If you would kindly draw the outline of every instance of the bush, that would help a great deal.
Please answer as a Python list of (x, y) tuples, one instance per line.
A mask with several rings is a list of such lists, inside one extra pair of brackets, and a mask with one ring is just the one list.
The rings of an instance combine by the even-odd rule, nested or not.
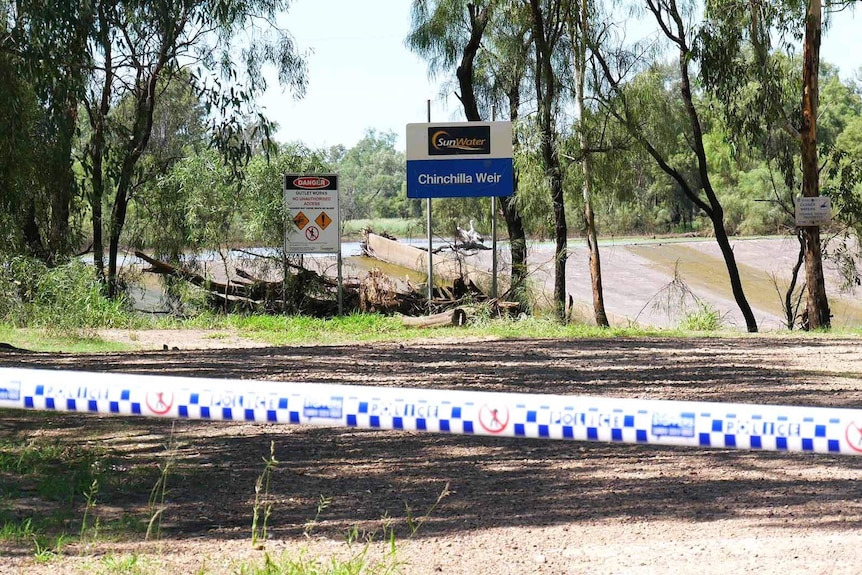
[(687, 331), (716, 331), (722, 328), (724, 322), (724, 318), (722, 314), (708, 303), (701, 301), (697, 301), (697, 309), (686, 314), (684, 318), (680, 321), (679, 329)]
[(18, 327), (31, 327), (63, 330), (81, 328), (122, 327), (130, 324), (133, 318), (128, 311), (125, 298), (121, 297), (113, 301), (105, 298), (91, 267), (77, 260), (52, 268), (35, 259), (23, 256), (0, 256), (0, 321)]

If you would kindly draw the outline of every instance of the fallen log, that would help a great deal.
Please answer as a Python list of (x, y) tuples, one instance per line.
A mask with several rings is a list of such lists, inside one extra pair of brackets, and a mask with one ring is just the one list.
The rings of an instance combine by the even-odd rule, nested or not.
[(454, 326), (464, 326), (467, 322), (467, 314), (462, 308), (455, 308), (443, 312), (426, 316), (413, 317), (409, 316), (401, 316), (402, 325), (409, 327), (428, 328)]
[[(337, 305), (333, 291), (336, 284), (313, 271), (302, 268), (296, 273), (290, 275), (287, 284), (281, 281), (272, 281), (259, 279), (242, 270), (236, 270), (236, 274), (242, 281), (219, 282), (191, 270), (179, 267), (156, 259), (138, 251), (134, 254), (150, 265), (145, 271), (179, 278), (205, 290), (213, 308), (226, 310), (305, 313), (317, 316), (330, 316), (337, 313)], [(345, 306), (355, 310), (356, 292), (345, 291)], [(332, 294), (332, 300), (313, 296)]]

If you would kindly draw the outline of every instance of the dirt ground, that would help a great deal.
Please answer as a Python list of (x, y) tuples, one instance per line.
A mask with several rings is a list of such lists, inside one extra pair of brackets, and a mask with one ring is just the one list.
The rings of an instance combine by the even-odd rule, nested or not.
[[(122, 489), (100, 493), (95, 513), (106, 522), (121, 516), (144, 517), (152, 484), (132, 479), (157, 476), (158, 466), (172, 458), (161, 540), (146, 542), (141, 532), (67, 547), (61, 556), (44, 565), (35, 561), (32, 545), (0, 544), (0, 573), (117, 573), (107, 567), (118, 557), (137, 557), (143, 573), (234, 573), (242, 563), (263, 562), (264, 552), (250, 546), (255, 484), (273, 441), (279, 465), (269, 486), (273, 505), (266, 548), (270, 556), (347, 557), (363, 547), (344, 543), (350, 530), (379, 537), (368, 552), (375, 558), (389, 548), (378, 539), (385, 529), (394, 529), (400, 572), (412, 574), (631, 573), (857, 573), (862, 555), (862, 458), (515, 439), (256, 424), (153, 420), (5, 411), (0, 418), (0, 436), (6, 439), (51, 437), (70, 444), (101, 445), (111, 470), (129, 479)], [(2, 353), (0, 366), (212, 377), (647, 398), (852, 407), (862, 405), (862, 348), (857, 338), (736, 337), (724, 339), (646, 339), (437, 341), (342, 346), (210, 348), (224, 339), (201, 333), (140, 333), (135, 340), (149, 351), (90, 355)], [(40, 507), (31, 498), (2, 503), (22, 515)], [(408, 525), (426, 517), (413, 536)], [(317, 515), (321, 497), (329, 503)]]

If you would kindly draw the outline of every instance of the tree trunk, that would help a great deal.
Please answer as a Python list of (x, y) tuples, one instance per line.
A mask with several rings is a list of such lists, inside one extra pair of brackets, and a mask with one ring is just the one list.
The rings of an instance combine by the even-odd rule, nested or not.
[[(675, 44), (679, 50), (678, 63), (680, 75), (680, 93), (689, 121), (691, 132), (685, 136), (696, 156), (699, 181), (691, 184), (679, 170), (675, 169), (651, 142), (637, 121), (632, 118), (625, 92), (620, 89), (619, 80), (612, 74), (607, 61), (596, 47), (592, 46), (594, 55), (602, 68), (604, 76), (614, 91), (614, 96), (623, 106), (622, 114), (606, 102), (613, 115), (625, 126), (627, 130), (650, 154), (662, 170), (678, 184), (689, 200), (709, 217), (728, 272), (734, 298), (744, 318), (749, 332), (758, 332), (757, 323), (743, 290), (738, 268), (723, 222), (723, 209), (710, 182), (707, 158), (703, 141), (703, 133), (698, 112), (694, 104), (688, 65), (691, 59), (691, 51), (687, 43), (684, 19), (679, 12), (675, 2), (666, 3), (647, 0), (647, 7), (654, 15), (665, 36)], [(706, 201), (699, 193), (700, 188), (706, 196)]]
[[(798, 307), (801, 300), (801, 296), (796, 300), (795, 305), (793, 300), (794, 294), (798, 280), (800, 270), (805, 260), (805, 240), (800, 228), (797, 233), (797, 237), (799, 244), (799, 248), (797, 260), (792, 269), (790, 284), (785, 293), (784, 302), (787, 329), (793, 330), (796, 322)], [(801, 289), (805, 290), (804, 283)]]
[(77, 103), (71, 95), (63, 100), (64, 109), (57, 112), (58, 116), (57, 137), (54, 143), (50, 166), (51, 206), (51, 217), (48, 241), (48, 257), (51, 264), (61, 261), (71, 251), (70, 224), (70, 212), (76, 186), (71, 159), (77, 119)]
[[(525, 298), (519, 296), (526, 286), (527, 272), (527, 259), (526, 236), (522, 219), (516, 205), (515, 196), (518, 192), (519, 182), (518, 172), (514, 170), (513, 179), (513, 195), (500, 198), (500, 203), (505, 219), (509, 236), (512, 266), (511, 275), (511, 284), (514, 294), (519, 294), (514, 299), (524, 302)], [(516, 122), (519, 116), (520, 94), (520, 81), (513, 80), (512, 88), (509, 92), (509, 117), (512, 122)], [(518, 146), (517, 137), (513, 132), (513, 147)]]
[(604, 305), (600, 257), (593, 211), (590, 198), (591, 191), (589, 162), (589, 158), (583, 158), (582, 163), (584, 180), (583, 191), (585, 204), (584, 209), (584, 216), (587, 235), (587, 242), (590, 256), (589, 261), (593, 299), (594, 317), (597, 325), (603, 327), (610, 327)]
[(553, 69), (552, 49), (556, 42), (555, 29), (547, 30), (539, 0), (530, 0), (532, 15), (533, 39), (535, 44), (536, 66), (534, 79), (538, 106), (537, 118), (541, 137), (541, 153), (545, 169), (545, 174), (550, 186), (554, 218), (554, 228), (556, 244), (555, 251), (554, 289), (553, 300), (556, 314), (561, 321), (566, 321), (566, 275), (567, 251), (567, 228), (561, 167), (556, 149), (556, 137), (553, 116), (553, 107), (556, 101), (556, 80)]
[(584, 101), (586, 54), (587, 46), (586, 35), (588, 31), (588, 0), (580, 0), (579, 4), (580, 12), (577, 26), (572, 26), (573, 42), (576, 53), (574, 65), (574, 71), (577, 88), (576, 99), (577, 103), (579, 127), (579, 144), (582, 151), (581, 165), (583, 177), (584, 220), (586, 229), (587, 243), (589, 250), (589, 262), (595, 323), (600, 327), (610, 327), (604, 305), (600, 257), (594, 213), (591, 203), (591, 173), (589, 156), (586, 152), (588, 145), (586, 134), (583, 124), (585, 108)]
[[(817, 143), (817, 117), (819, 101), (819, 65), (821, 37), (822, 17), (820, 0), (809, 0), (803, 51), (803, 81), (801, 147), (803, 180), (802, 185), (802, 195), (806, 197), (817, 197), (819, 193), (819, 173)], [(808, 321), (811, 329), (830, 328), (831, 324), (829, 304), (826, 294), (822, 263), (819, 227), (811, 226), (802, 229), (805, 251), (806, 282), (808, 291), (807, 302)]]
[[(468, 4), (468, 14), (471, 26), (471, 37), (464, 49), (461, 62), (456, 71), (456, 75), (461, 93), (460, 98), (467, 121), (481, 121), (474, 85), (473, 64), (481, 42), (489, 17), (487, 5), (478, 13), (474, 4)], [(517, 293), (526, 281), (526, 237), (521, 218), (514, 200), (514, 195), (517, 191), (518, 177), (515, 172), (513, 184), (513, 196), (499, 197), (501, 209), (505, 219), (509, 236), (512, 259), (511, 285)], [(510, 118), (513, 122), (517, 119), (520, 97), (519, 86), (515, 82), (514, 98), (510, 91)]]
[(725, 229), (723, 222), (723, 209), (719, 208), (713, 214), (712, 218), (713, 228), (716, 235), (716, 239), (725, 262), (729, 277), (733, 294), (735, 299), (746, 322), (747, 332), (754, 333), (758, 331), (756, 320), (745, 295), (734, 253)]
[[(692, 146), (696, 155), (701, 185), (707, 198), (710, 209), (706, 211), (712, 222), (717, 241), (729, 275), (733, 295), (746, 323), (748, 333), (758, 332), (757, 322), (745, 295), (734, 254), (723, 221), (723, 208), (711, 184), (700, 119), (693, 100), (688, 66), (691, 54), (686, 42), (682, 20), (679, 14), (675, 10), (673, 17), (678, 26), (679, 66), (681, 77), (680, 88), (682, 98), (692, 127)], [(688, 196), (695, 195), (694, 190), (684, 188)]]
[(148, 144), (152, 131), (157, 84), (167, 59), (167, 47), (173, 43), (171, 39), (162, 38), (162, 45), (158, 60), (153, 64), (152, 68), (139, 71), (139, 75), (143, 78), (136, 87), (135, 108), (135, 118), (131, 132), (132, 136), (124, 150), (124, 155), (118, 179), (110, 224), (108, 274), (107, 281), (109, 299), (118, 296), (118, 259), (119, 243), (126, 220), (128, 205), (131, 198), (135, 169)]

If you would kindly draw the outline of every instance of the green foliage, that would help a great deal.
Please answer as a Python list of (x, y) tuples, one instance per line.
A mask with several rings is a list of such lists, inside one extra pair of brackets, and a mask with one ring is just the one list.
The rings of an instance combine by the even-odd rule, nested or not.
[(92, 268), (77, 260), (72, 260), (68, 264), (53, 268), (35, 259), (22, 256), (0, 257), (0, 321), (14, 326), (42, 328), (54, 331), (72, 330), (81, 328), (122, 327), (134, 323), (123, 299), (109, 300), (103, 296), (100, 285), (94, 276)]
[(406, 190), (405, 153), (394, 150), (397, 136), (394, 132), (380, 133), (372, 129), (353, 147), (335, 155), (334, 168), (340, 176), (341, 206), (344, 219), (373, 218), (412, 218), (421, 215), (421, 202), (407, 199)]
[(708, 303), (699, 300), (695, 310), (687, 313), (680, 322), (679, 329), (690, 332), (717, 331), (723, 327), (724, 323), (722, 314)]
[(159, 179), (142, 198), (142, 210), (146, 216), (147, 225), (140, 243), (154, 246), (156, 257), (177, 263), (188, 250), (193, 252), (218, 248), (241, 236), (236, 219), (241, 200), (232, 179), (231, 173), (220, 155), (214, 151), (206, 151), (199, 154), (190, 155), (176, 162), (167, 174)]
[[(62, 512), (56, 519), (68, 516), (79, 502), (87, 500), (88, 494), (93, 494), (92, 486), (99, 481), (104, 472), (101, 461), (103, 453), (98, 449), (88, 446), (66, 445), (57, 441), (23, 442), (5, 440), (0, 443), (0, 473), (4, 473), (5, 479), (0, 494), (4, 498), (18, 496), (22, 489), (35, 489), (36, 494), (42, 499), (59, 504)], [(26, 522), (20, 526), (35, 529), (33, 522)]]
[(284, 236), (284, 225), (283, 177), (284, 173), (324, 173), (332, 171), (323, 151), (312, 149), (298, 142), (280, 146), (277, 152), (269, 157), (260, 155), (253, 158), (245, 170), (245, 179), (239, 200), (244, 215), (243, 222), (246, 240), (258, 245), (271, 246), (282, 246)]

